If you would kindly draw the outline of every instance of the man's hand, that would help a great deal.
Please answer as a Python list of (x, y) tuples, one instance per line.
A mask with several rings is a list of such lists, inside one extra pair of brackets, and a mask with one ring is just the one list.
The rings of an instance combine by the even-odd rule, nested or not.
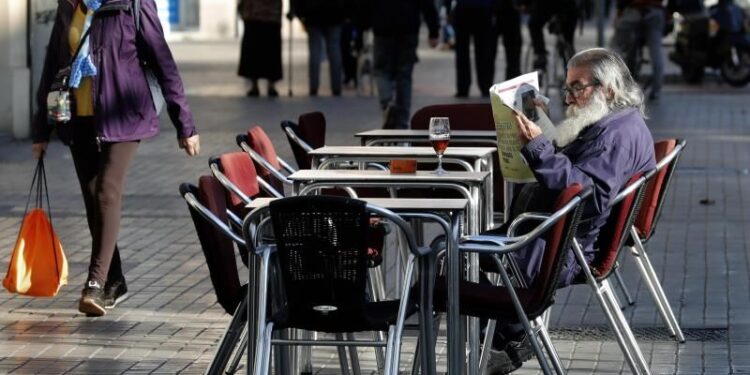
[(429, 38), (428, 41), (428, 43), (431, 48), (435, 48), (437, 47), (439, 43), (439, 39), (437, 38)]
[(200, 151), (200, 145), (199, 136), (197, 134), (187, 138), (178, 138), (179, 148), (184, 149), (187, 155), (192, 156), (198, 155)]
[(526, 146), (525, 145), (538, 136), (542, 134), (542, 130), (533, 122), (528, 119), (525, 115), (517, 111), (514, 111), (515, 116), (517, 121), (518, 131), (518, 138), (522, 145)]
[(550, 117), (550, 113), (549, 108), (544, 100), (538, 98), (534, 98), (533, 101), (535, 105), (535, 106), (540, 107), (547, 116), (548, 117)]
[(48, 146), (48, 142), (39, 142), (37, 143), (33, 143), (32, 146), (32, 155), (34, 159), (38, 160), (42, 158), (46, 152), (47, 146)]

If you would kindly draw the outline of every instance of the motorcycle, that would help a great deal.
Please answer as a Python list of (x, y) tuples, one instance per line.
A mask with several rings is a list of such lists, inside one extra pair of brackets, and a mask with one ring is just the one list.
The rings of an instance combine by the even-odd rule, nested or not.
[(701, 83), (706, 67), (719, 70), (723, 79), (732, 86), (737, 87), (745, 86), (750, 80), (750, 37), (747, 32), (747, 26), (744, 11), (729, 1), (720, 1), (719, 5), (712, 7), (707, 14), (702, 13), (683, 15), (675, 14), (675, 43), (674, 50), (669, 54), (669, 58), (680, 66), (683, 78), (689, 83)]

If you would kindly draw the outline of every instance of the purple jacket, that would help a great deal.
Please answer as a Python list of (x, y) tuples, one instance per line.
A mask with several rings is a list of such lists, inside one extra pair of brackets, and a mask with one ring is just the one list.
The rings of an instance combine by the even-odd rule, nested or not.
[[(610, 114), (581, 132), (576, 140), (560, 150), (556, 150), (551, 141), (541, 135), (527, 144), (521, 151), (539, 183), (552, 190), (561, 190), (574, 183), (594, 187), (594, 201), (584, 214), (585, 221), (578, 229), (577, 237), (589, 262), (593, 259), (596, 246), (595, 241), (610, 212), (610, 203), (633, 175), (640, 172), (647, 172), (655, 168), (654, 144), (651, 134), (638, 110), (634, 108), (627, 108)], [(560, 286), (569, 285), (580, 271), (571, 249), (560, 280)], [(527, 277), (532, 280), (538, 272), (540, 252), (530, 248), (524, 255)]]
[[(159, 131), (159, 118), (154, 108), (148, 84), (140, 62), (139, 53), (153, 70), (161, 86), (166, 102), (166, 109), (177, 130), (177, 137), (184, 138), (197, 134), (192, 115), (189, 108), (177, 67), (164, 37), (154, 0), (141, 0), (141, 31), (137, 34), (132, 9), (132, 0), (106, 0), (93, 18), (89, 37), (91, 55), (98, 70), (92, 86), (92, 97), (94, 101), (94, 115), (100, 140), (106, 142), (117, 142), (138, 140), (156, 136)], [(34, 142), (48, 141), (54, 125), (48, 124), (46, 116), (46, 97), (57, 71), (71, 62), (68, 38), (69, 29), (74, 12), (80, 0), (58, 0), (57, 16), (51, 34), (37, 96), (38, 110), (32, 122), (32, 137)]]

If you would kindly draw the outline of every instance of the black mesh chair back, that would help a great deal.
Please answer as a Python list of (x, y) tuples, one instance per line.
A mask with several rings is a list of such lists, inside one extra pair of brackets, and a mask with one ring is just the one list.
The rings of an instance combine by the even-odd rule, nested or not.
[(286, 295), (289, 324), (298, 327), (314, 327), (318, 330), (329, 325), (334, 330), (345, 332), (353, 331), (350, 324), (365, 319), (365, 289), (367, 280), (369, 215), (365, 209), (364, 202), (341, 197), (321, 196), (289, 198), (270, 203), (271, 218), (277, 246), (276, 250), (281, 268), (283, 287)]

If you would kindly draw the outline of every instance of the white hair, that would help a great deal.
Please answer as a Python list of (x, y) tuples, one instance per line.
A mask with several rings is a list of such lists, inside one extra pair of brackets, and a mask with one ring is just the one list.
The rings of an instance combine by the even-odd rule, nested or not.
[(610, 110), (617, 110), (630, 107), (637, 108), (645, 118), (644, 94), (637, 83), (633, 78), (629, 70), (626, 65), (617, 53), (605, 48), (591, 48), (577, 53), (568, 61), (568, 68), (584, 66), (588, 67), (592, 75), (592, 79), (603, 87), (606, 93), (611, 94), (608, 98), (607, 102)]

